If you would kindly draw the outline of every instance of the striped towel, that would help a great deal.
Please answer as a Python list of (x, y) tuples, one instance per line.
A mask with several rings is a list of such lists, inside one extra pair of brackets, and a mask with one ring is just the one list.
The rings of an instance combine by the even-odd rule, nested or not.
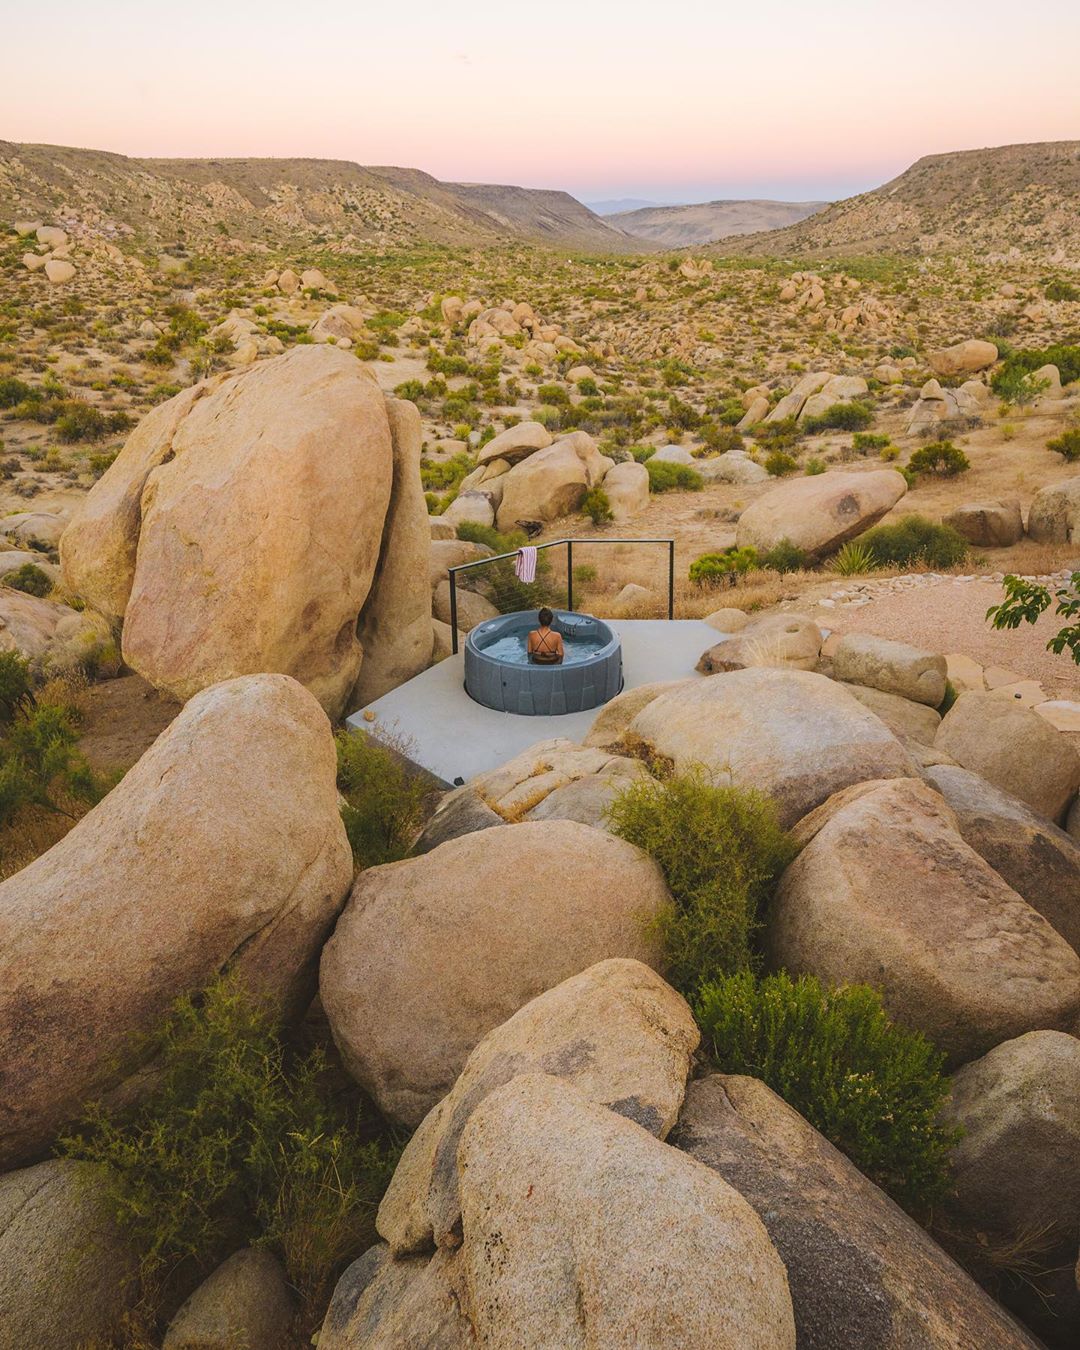
[(535, 580), (537, 564), (537, 547), (527, 546), (519, 549), (515, 562), (515, 573), (518, 579), (529, 584)]

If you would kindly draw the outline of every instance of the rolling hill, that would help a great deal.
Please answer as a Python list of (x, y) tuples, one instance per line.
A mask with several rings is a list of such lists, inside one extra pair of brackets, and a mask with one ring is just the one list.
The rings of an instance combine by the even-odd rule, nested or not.
[(634, 236), (668, 248), (676, 248), (708, 244), (727, 237), (777, 229), (802, 220), (827, 206), (828, 202), (795, 202), (768, 200), (719, 200), (705, 203), (671, 206), (657, 206), (616, 213), (606, 217), (607, 222)]
[(494, 185), (444, 183), (417, 169), (367, 166), (344, 161), (315, 159), (135, 159), (111, 152), (0, 142), (0, 222), (39, 218), (77, 222), (81, 230), (112, 237), (134, 236), (158, 247), (224, 247), (229, 242), (277, 244), (305, 236), (328, 245), (362, 243), (390, 246), (426, 242), (459, 245), (480, 245), (512, 240), (590, 251), (640, 251), (642, 245), (602, 220), (567, 193)]
[(803, 221), (780, 230), (751, 235), (713, 248), (718, 251), (756, 255), (823, 258), (872, 253), (919, 253), (973, 251), (991, 255), (1015, 251), (1059, 262), (1080, 262), (1080, 141), (1027, 144), (926, 156), (890, 182), (867, 193), (840, 201)]

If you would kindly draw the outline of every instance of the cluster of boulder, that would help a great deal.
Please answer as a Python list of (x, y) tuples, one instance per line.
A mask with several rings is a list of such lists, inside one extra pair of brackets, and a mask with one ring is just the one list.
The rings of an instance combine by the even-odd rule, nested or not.
[(856, 278), (838, 273), (833, 275), (830, 281), (813, 272), (794, 272), (780, 289), (778, 298), (781, 303), (788, 305), (793, 313), (805, 312), (829, 331), (847, 335), (862, 329), (872, 330), (893, 317), (893, 311), (877, 298), (867, 295), (831, 311), (828, 307), (828, 292), (831, 287), (835, 303), (841, 303), (845, 293), (849, 295), (860, 290), (861, 284)]
[(328, 280), (319, 268), (302, 269), (298, 274), (293, 268), (287, 268), (280, 271), (272, 269), (265, 273), (259, 284), (265, 289), (275, 289), (285, 296), (290, 297), (302, 291), (308, 291), (331, 297), (337, 296), (336, 286)]
[(1026, 527), (1018, 499), (999, 499), (962, 504), (944, 516), (943, 521), (957, 530), (968, 542), (981, 547), (1006, 547), (1015, 543), (1027, 533), (1036, 543), (1065, 544), (1080, 542), (1080, 476), (1042, 487), (1035, 493), (1029, 506)]
[(780, 399), (763, 419), (766, 423), (775, 422), (793, 417), (802, 420), (819, 416), (833, 405), (858, 399), (868, 392), (867, 381), (859, 376), (844, 376), (825, 371), (809, 373), (801, 377), (792, 390)]
[(55, 285), (62, 284), (74, 278), (77, 271), (73, 258), (73, 245), (66, 230), (58, 226), (45, 224), (38, 221), (23, 221), (15, 223), (16, 232), (21, 236), (32, 236), (38, 247), (22, 256), (23, 267), (32, 272), (41, 272), (49, 282)]
[(464, 301), (454, 295), (442, 299), (441, 310), (445, 322), (454, 328), (468, 322), (467, 343), (482, 352), (501, 349), (504, 338), (525, 338), (521, 359), (549, 366), (562, 353), (581, 354), (584, 350), (556, 324), (544, 321), (528, 302), (507, 300), (496, 306), (484, 307), (479, 300)]

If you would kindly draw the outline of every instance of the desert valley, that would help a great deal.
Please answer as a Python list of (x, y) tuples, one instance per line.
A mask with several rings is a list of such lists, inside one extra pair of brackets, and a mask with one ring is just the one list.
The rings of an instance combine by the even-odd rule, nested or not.
[[(382, 1350), (534, 1347), (951, 1350), (1077, 1345), (1080, 1321), (1080, 140), (929, 154), (880, 187), (834, 201), (736, 198), (593, 212), (568, 192), (444, 181), (418, 169), (303, 158), (153, 158), (0, 140), (0, 1350)], [(565, 653), (561, 662), (530, 659), (533, 629)]]

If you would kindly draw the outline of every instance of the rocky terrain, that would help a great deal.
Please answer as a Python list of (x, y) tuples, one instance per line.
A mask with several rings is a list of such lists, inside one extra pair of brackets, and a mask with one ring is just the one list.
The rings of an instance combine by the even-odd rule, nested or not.
[[(597, 219), (562, 195), (438, 183), (417, 172), (309, 162), (138, 162), (87, 152), (0, 147), (0, 1192), (0, 1350), (271, 1350), (494, 1346), (937, 1348), (1075, 1346), (1080, 1320), (1080, 665), (1047, 645), (1073, 612), (1080, 561), (1080, 262), (1069, 223), (998, 250), (989, 235), (1013, 228), (1032, 146), (1002, 152), (1001, 217), (970, 238), (955, 204), (974, 188), (934, 159), (917, 192), (941, 211), (883, 250), (843, 203), (773, 237), (668, 254), (607, 248)], [(627, 684), (577, 739), (551, 734), (465, 783), (436, 782), (376, 701), (450, 655), (450, 566), (565, 537), (575, 539), (573, 578), (554, 549), (528, 584), (504, 562), (481, 567), (457, 591), (458, 628), (575, 593), (576, 608), (615, 619), (666, 615), (666, 576), (653, 549), (593, 539), (674, 538), (676, 618), (703, 620), (701, 651), (670, 681)], [(987, 623), (1008, 575), (1058, 595), (1014, 628)], [(1050, 213), (1068, 198), (1075, 146), (1044, 148)], [(789, 252), (783, 241), (848, 220), (852, 250), (825, 242)]]
[(805, 219), (826, 207), (827, 202), (795, 202), (764, 200), (719, 200), (685, 205), (647, 207), (612, 213), (604, 219), (629, 234), (672, 249), (707, 244), (727, 237), (776, 230)]

